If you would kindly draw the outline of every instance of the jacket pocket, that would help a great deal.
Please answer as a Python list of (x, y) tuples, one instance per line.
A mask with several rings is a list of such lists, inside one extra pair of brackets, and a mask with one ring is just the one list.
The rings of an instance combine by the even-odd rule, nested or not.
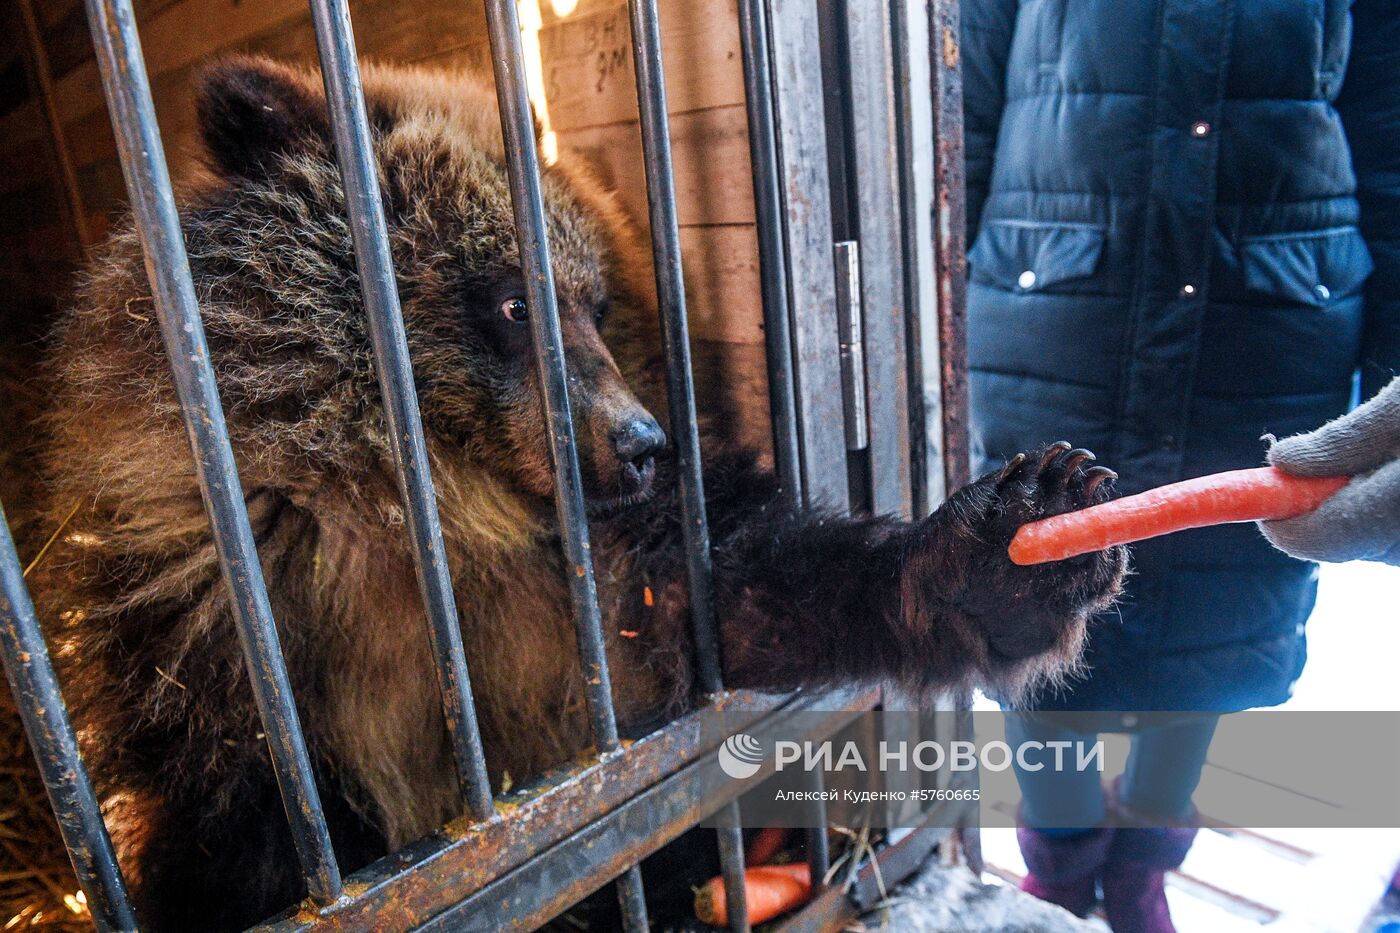
[(1008, 220), (989, 220), (984, 222), (976, 241), (968, 255), (973, 280), (994, 285), (1011, 291), (1030, 292), (1039, 291), (1056, 284), (1090, 276), (1095, 272), (1103, 251), (1105, 236), (1105, 226), (1081, 223)]
[(1324, 308), (1337, 299), (1355, 293), (1372, 271), (1374, 262), (1357, 227), (1349, 226), (1314, 232), (1294, 233), (1244, 238), (1241, 242), (1241, 257), (1245, 286), (1251, 291), (1267, 293), (1296, 303)]

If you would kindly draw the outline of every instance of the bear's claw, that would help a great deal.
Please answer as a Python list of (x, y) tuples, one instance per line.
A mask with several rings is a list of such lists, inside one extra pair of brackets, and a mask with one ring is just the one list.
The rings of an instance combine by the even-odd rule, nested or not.
[(1072, 447), (1068, 442), (1059, 441), (1031, 454), (1019, 453), (1009, 460), (996, 475), (992, 483), (999, 495), (1007, 495), (1006, 487), (1014, 481), (1026, 483), (1038, 488), (1038, 493), (1021, 489), (1021, 495), (1028, 495), (1040, 503), (1042, 513), (1074, 509), (1101, 501), (1100, 488), (1118, 477), (1115, 472), (1103, 466), (1084, 467), (1097, 459), (1093, 452), (1085, 448)]
[(1102, 466), (1095, 466), (1084, 472), (1084, 494), (1091, 502), (1096, 501), (1096, 494), (1100, 486), (1106, 483), (1112, 483), (1118, 479), (1118, 474), (1110, 468)]
[(1070, 560), (1032, 567), (1012, 565), (1006, 550), (1017, 529), (1026, 523), (1108, 500), (1117, 473), (1096, 463), (1092, 451), (1059, 442), (1015, 457), (959, 494), (969, 506), (956, 512), (979, 542), (973, 553), (960, 555), (965, 583), (951, 600), (954, 607), (985, 640), (987, 677), (1004, 698), (1014, 701), (1033, 695), (1038, 685), (1059, 680), (1077, 666), (1089, 619), (1110, 605), (1120, 589), (1128, 558), (1123, 548), (1112, 548)]
[(996, 485), (999, 487), (1011, 479), (1025, 462), (1027, 458), (1025, 453), (1017, 453), (1012, 459), (1007, 462), (997, 476)]
[(1063, 454), (1072, 452), (1072, 445), (1067, 441), (1058, 441), (1048, 446), (1043, 453), (1036, 470), (1037, 475), (1043, 472)]

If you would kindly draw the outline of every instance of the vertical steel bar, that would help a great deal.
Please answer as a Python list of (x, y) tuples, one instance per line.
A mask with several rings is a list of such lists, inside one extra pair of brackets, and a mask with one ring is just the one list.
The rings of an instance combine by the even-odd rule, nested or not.
[[(933, 225), (934, 219), (934, 136), (928, 0), (909, 2), (888, 0), (890, 23), (900, 230), (902, 258), (902, 281), (897, 282), (906, 309), (905, 328), (912, 517), (924, 518), (945, 498), (945, 477), (942, 458), (941, 386), (934, 265)], [(894, 724), (890, 739), (914, 742), (943, 737), (922, 733), (920, 721), (901, 722), (896, 716), (887, 718)], [(890, 689), (884, 693), (885, 710), (920, 710), (926, 702)], [(921, 782), (914, 780), (898, 789), (917, 788)]]
[(616, 891), (621, 912), (624, 933), (646, 933), (650, 928), (640, 867), (634, 865), (616, 879)]
[(365, 309), (369, 324), (379, 382), (423, 602), (447, 726), (464, 799), (471, 816), (481, 821), (495, 815), (436, 501), (394, 271), (349, 12), (344, 0), (310, 0), (317, 44)]
[[(942, 406), (942, 446), (945, 487), (949, 494), (970, 481), (969, 402), (967, 378), (966, 204), (962, 81), (960, 67), (960, 0), (931, 0), (929, 31), (935, 148), (934, 153), (935, 217), (934, 229), (935, 267), (937, 276), (939, 365)], [(973, 810), (972, 822), (958, 830), (969, 866), (981, 871), (980, 827)], [(959, 739), (972, 739), (973, 717), (967, 712), (962, 716)], [(955, 699), (964, 712), (970, 708), (971, 695), (966, 692)]]
[(849, 234), (859, 242), (860, 306), (868, 352), (859, 376), (864, 379), (869, 422), (869, 500), (872, 513), (911, 515), (910, 436), (904, 284), (904, 258), (901, 234), (899, 160), (896, 104), (893, 83), (895, 73), (891, 7), (887, 2), (845, 2), (842, 13), (849, 95), (848, 179), (854, 213)]
[[(723, 691), (718, 635), (712, 600), (712, 569), (690, 351), (671, 146), (658, 14), (655, 0), (630, 0), (629, 6), (653, 252), (667, 379), (671, 435), (675, 444), (688, 575), (690, 611), (700, 687), (713, 698)], [(746, 903), (741, 827), (737, 826), (738, 805), (729, 803), (736, 825), (718, 830), (727, 904)], [(747, 930), (747, 918), (741, 913), (732, 913), (731, 930)]]
[(231, 596), (231, 605), (293, 838), (312, 898), (325, 903), (340, 895), (341, 883), (288, 678), (222, 412), (154, 110), (130, 0), (84, 0), (138, 234), (142, 244), (154, 302), (189, 438), (221, 568)]
[(793, 364), (793, 351), (786, 272), (780, 178), (773, 95), (773, 79), (769, 45), (767, 0), (739, 0), (739, 21), (759, 257), (761, 298), (763, 307), (770, 411), (776, 470), (783, 496), (794, 505), (803, 500)]
[(966, 338), (965, 180), (962, 87), (960, 67), (960, 21), (958, 0), (932, 0), (929, 44), (933, 55), (932, 86), (934, 105), (935, 260), (937, 282), (944, 466), (946, 488), (951, 492), (970, 481), (970, 465)]
[(0, 506), (0, 653), (13, 696), (81, 890), (85, 893), (92, 918), (99, 931), (132, 931), (137, 928), (123, 878), (89, 777), (80, 757), (76, 736), (65, 707), (3, 511)]
[[(769, 0), (739, 0), (738, 9), (759, 254), (775, 464), (784, 500), (795, 507), (807, 501), (800, 452), (800, 434), (796, 398), (794, 348), (789, 297), (782, 180), (775, 105), (775, 81), (771, 49)], [(814, 804), (815, 826), (806, 832), (808, 861), (815, 885), (827, 873), (829, 858), (824, 801)], [(726, 898), (732, 904), (742, 891), (743, 865), (725, 872)], [(742, 859), (742, 835), (736, 839), (722, 840), (721, 857), (732, 852)], [(737, 825), (737, 802), (732, 810)]]
[(732, 933), (750, 933), (750, 923), (748, 915), (742, 828), (739, 821), (740, 815), (738, 801), (732, 801), (724, 808), (727, 815), (722, 826), (717, 829), (723, 883), (729, 926)]
[[(485, 0), (490, 44), (524, 284), (554, 468), (556, 509), (565, 559), (594, 740), (601, 755), (620, 749), (603, 636), (567, 383), (566, 363), (552, 268), (517, 9), (514, 0)], [(618, 879), (617, 892), (628, 931), (648, 928), (640, 870), (634, 865)]]
[(928, 0), (907, 3), (891, 0), (893, 11), (899, 164), (902, 217), (908, 357), (913, 515), (920, 518), (930, 513), (946, 496), (943, 456), (942, 400), (933, 223), (935, 218), (934, 166), (934, 123)]
[(807, 778), (806, 789), (813, 791), (815, 795), (811, 807), (813, 818), (813, 825), (804, 831), (807, 861), (814, 889), (820, 889), (830, 866), (829, 832), (825, 802), (820, 795), (824, 788), (824, 777), (822, 771), (814, 769)]
[(631, 25), (655, 272), (660, 309), (672, 440), (675, 445), (688, 576), (690, 606), (701, 688), (714, 695), (723, 690), (717, 637), (712, 601), (712, 569), (690, 351), (671, 146), (656, 0), (630, 0)]
[(485, 0), (492, 59), (507, 159), (507, 166), (526, 298), (554, 470), (556, 509), (584, 672), (587, 702), (599, 753), (608, 753), (619, 747), (592, 558), (567, 385), (566, 362), (547, 235), (542, 190), (516, 7), (513, 0)]
[(817, 5), (808, 0), (768, 0), (774, 95), (784, 222), (785, 248), (804, 497), (806, 502), (841, 509), (849, 507), (849, 495), (832, 259), (832, 214), (826, 141), (826, 119)]

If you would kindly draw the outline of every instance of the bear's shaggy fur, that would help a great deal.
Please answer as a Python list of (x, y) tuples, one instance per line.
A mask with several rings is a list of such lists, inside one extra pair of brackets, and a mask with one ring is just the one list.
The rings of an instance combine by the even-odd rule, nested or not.
[[(380, 403), (322, 92), (312, 75), (260, 59), (234, 59), (208, 72), (198, 102), (209, 167), (183, 191), (181, 216), (215, 370), (294, 691), (342, 866), (351, 870), (459, 815), (460, 805)], [(47, 372), (53, 404), (42, 437), (49, 528), (80, 507), (34, 582), (69, 701), (138, 907), (152, 929), (238, 928), (292, 903), (303, 893), (167, 368), (137, 236), (125, 222), (88, 267), (76, 300), (55, 331)], [(584, 750), (589, 729), (551, 500), (552, 476), (527, 325), (520, 323), (518, 256), (493, 91), (472, 77), (367, 67), (364, 75), (406, 327), (492, 780), (533, 775)], [(711, 450), (705, 468), (726, 682), (761, 689), (893, 680), (917, 690), (983, 683), (1012, 693), (1074, 664), (1088, 618), (1116, 595), (1125, 557), (1117, 550), (1035, 569), (1011, 566), (1003, 549), (1019, 522), (1106, 496), (1103, 472), (1085, 471), (1082, 457), (1055, 448), (968, 487), (923, 523), (790, 511), (751, 455)], [(544, 172), (548, 220), (615, 695), (622, 726), (634, 731), (682, 708), (690, 693), (684, 559), (670, 463), (665, 450), (624, 451), (620, 437), (665, 409), (657, 388), (657, 328), (647, 251), (600, 184), (566, 158)]]

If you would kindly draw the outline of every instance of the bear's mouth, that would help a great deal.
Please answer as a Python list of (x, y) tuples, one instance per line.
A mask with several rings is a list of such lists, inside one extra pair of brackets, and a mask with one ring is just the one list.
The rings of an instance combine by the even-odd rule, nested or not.
[(643, 503), (652, 498), (655, 488), (655, 460), (648, 458), (639, 466), (629, 463), (623, 465), (617, 480), (618, 493), (607, 497), (589, 496), (587, 503), (587, 509), (591, 517), (599, 517), (609, 515)]
[(589, 517), (606, 517), (644, 503), (652, 498), (652, 492), (649, 488), (630, 494), (611, 497), (604, 499), (589, 499), (586, 504)]

